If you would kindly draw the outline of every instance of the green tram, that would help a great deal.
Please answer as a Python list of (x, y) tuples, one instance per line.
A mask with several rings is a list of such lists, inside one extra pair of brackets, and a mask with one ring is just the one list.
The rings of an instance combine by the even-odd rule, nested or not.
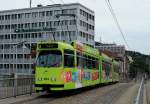
[(77, 42), (72, 42), (72, 44), (70, 44), (63, 42), (42, 42), (37, 45), (37, 52), (38, 56), (36, 61), (35, 76), (35, 86), (36, 92), (45, 91), (59, 91), (76, 89), (91, 86), (98, 84), (104, 83), (115, 82), (119, 81), (119, 77), (118, 73), (119, 65), (117, 61), (116, 61), (104, 54), (99, 52), (98, 50), (91, 47), (89, 47), (81, 43)]

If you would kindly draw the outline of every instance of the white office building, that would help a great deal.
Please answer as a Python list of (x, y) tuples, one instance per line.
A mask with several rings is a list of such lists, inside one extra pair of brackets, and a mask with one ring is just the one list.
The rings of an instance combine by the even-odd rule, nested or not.
[(34, 58), (27, 56), (30, 52), (30, 46), (39, 42), (40, 41), (47, 40), (64, 41), (68, 42), (76, 40), (89, 45), (94, 46), (95, 23), (95, 19), (94, 12), (86, 7), (78, 3), (73, 3), (71, 4), (65, 4), (61, 5), (61, 4), (50, 5), (44, 6), (40, 5), (36, 7), (30, 8), (20, 9), (8, 10), (0, 11), (0, 75), (11, 75), (12, 73), (16, 73), (20, 75), (29, 75), (33, 72), (31, 67), (34, 60)]

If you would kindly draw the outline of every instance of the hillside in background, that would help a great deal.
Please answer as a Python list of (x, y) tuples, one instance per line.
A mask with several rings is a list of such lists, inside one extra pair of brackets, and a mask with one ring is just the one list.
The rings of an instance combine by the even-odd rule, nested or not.
[(132, 51), (126, 51), (126, 54), (132, 57), (133, 61), (133, 63), (131, 63), (129, 73), (131, 78), (137, 77), (136, 76), (140, 73), (148, 73), (149, 75), (149, 67), (148, 63), (149, 65), (150, 56), (146, 55), (143, 54), (138, 52)]

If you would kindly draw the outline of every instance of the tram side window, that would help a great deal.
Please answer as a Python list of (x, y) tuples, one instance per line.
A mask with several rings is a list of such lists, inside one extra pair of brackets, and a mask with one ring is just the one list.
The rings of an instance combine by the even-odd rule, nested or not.
[(98, 59), (97, 59), (94, 57), (89, 56), (88, 55), (87, 60), (88, 69), (98, 69)]
[(86, 56), (81, 54), (82, 53), (77, 53), (77, 66), (80, 70), (80, 68), (85, 69), (87, 68), (87, 63)]
[(64, 50), (64, 67), (74, 67), (74, 51), (70, 50)]
[(90, 56), (86, 56), (86, 65), (88, 69), (98, 69), (98, 59), (97, 59), (94, 57)]
[(82, 53), (77, 53), (77, 66), (78, 68), (91, 69), (98, 69), (98, 59), (95, 58), (91, 56), (85, 55), (80, 54)]
[(93, 57), (92, 58), (92, 68), (96, 69), (100, 68), (99, 67), (98, 59)]
[(79, 69), (83, 68), (83, 58), (81, 53), (77, 53), (77, 66)]
[(106, 75), (109, 75), (111, 70), (111, 64), (107, 62), (103, 61), (102, 64), (103, 70), (105, 70)]
[(83, 61), (82, 59), (83, 63), (83, 68), (86, 69), (87, 69), (87, 60), (86, 55), (83, 55)]
[(88, 69), (92, 69), (93, 67), (93, 61), (91, 57), (89, 56), (87, 56), (86, 59)]

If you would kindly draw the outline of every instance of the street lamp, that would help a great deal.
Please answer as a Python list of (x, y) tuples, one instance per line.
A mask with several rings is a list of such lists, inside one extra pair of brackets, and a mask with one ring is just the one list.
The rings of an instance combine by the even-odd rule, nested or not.
[[(25, 44), (24, 44), (27, 41), (19, 42), (19, 43), (15, 44), (11, 47), (12, 50), (16, 51), (16, 57), (15, 57), (15, 52), (13, 53), (13, 69), (12, 70), (13, 70), (13, 73), (12, 72), (13, 76), (16, 79), (19, 76), (17, 75), (17, 70), (16, 69), (17, 69), (17, 48), (19, 45), (24, 45), (22, 46), (22, 49), (26, 49), (27, 47), (25, 46)], [(16, 68), (15, 68), (15, 64), (16, 64)], [(16, 60), (14, 61), (14, 60)], [(13, 49), (12, 48), (13, 48)], [(15, 58), (16, 58), (16, 59)], [(16, 63), (15, 62), (16, 62)]]
[[(62, 17), (68, 17), (66, 16), (70, 17), (73, 17), (75, 22), (75, 18), (78, 17), (74, 14), (58, 14), (56, 15), (55, 15), (57, 19), (61, 19), (59, 18)], [(71, 40), (71, 38), (70, 33), (68, 27), (68, 23), (67, 25), (67, 29), (69, 37), (70, 42)], [(77, 23), (75, 24), (76, 26), (76, 32), (77, 30), (76, 37), (76, 41), (77, 39), (77, 34), (78, 32)], [(63, 31), (62, 27), (62, 23), (61, 26), (61, 28)], [(59, 21), (60, 21), (61, 20), (59, 20)]]
[[(14, 78), (14, 91), (13, 91), (14, 95), (16, 97), (17, 94), (17, 86), (18, 84), (17, 84), (18, 82), (17, 82), (18, 75), (17, 75), (17, 70), (16, 70), (17, 69), (17, 48), (20, 45), (22, 46), (22, 49), (28, 48), (25, 46), (25, 44), (24, 44), (27, 41), (19, 42), (20, 43), (15, 44), (11, 47), (12, 50), (16, 50), (16, 57), (15, 57), (15, 52), (13, 52), (13, 73), (12, 74), (13, 74), (13, 78)], [(14, 67), (15, 65), (16, 64), (16, 68)], [(15, 59), (15, 62), (14, 62)], [(23, 45), (23, 46), (22, 45)], [(12, 48), (13, 48), (13, 49)], [(16, 59), (15, 58), (16, 58)], [(16, 62), (16, 63), (15, 62)]]

